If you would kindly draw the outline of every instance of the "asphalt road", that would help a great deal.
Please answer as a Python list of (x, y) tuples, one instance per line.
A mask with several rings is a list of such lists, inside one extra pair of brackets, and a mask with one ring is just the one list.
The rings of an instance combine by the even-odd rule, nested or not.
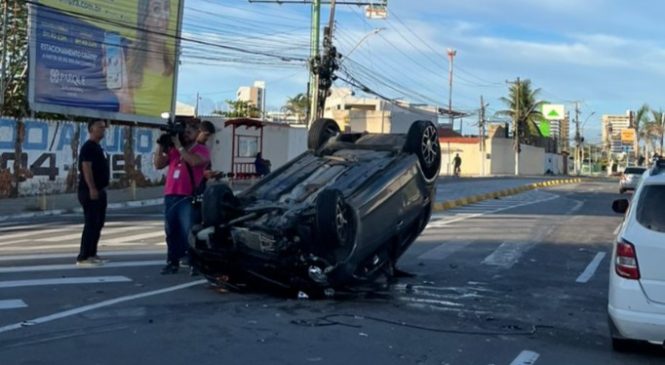
[(435, 214), (425, 232), (400, 261), (401, 268), (417, 275), (374, 291), (345, 294), (336, 299), (318, 301), (276, 297), (261, 293), (239, 294), (220, 291), (184, 273), (161, 277), (158, 272), (164, 258), (161, 218), (156, 209), (111, 212), (99, 252), (112, 260), (104, 268), (82, 269), (72, 265), (80, 236), (80, 216), (71, 215), (0, 224), (0, 364), (217, 364), (221, 363), (334, 364), (553, 364), (664, 364), (665, 354), (658, 346), (638, 346), (632, 353), (620, 354), (611, 350), (606, 321), (609, 246), (621, 218), (610, 211), (611, 201), (617, 197), (616, 184), (599, 182), (539, 190)]

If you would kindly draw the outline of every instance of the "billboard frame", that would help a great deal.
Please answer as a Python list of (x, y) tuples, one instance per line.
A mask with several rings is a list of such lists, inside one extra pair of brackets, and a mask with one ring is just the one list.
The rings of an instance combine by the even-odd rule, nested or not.
[[(66, 116), (76, 116), (117, 121), (132, 122), (159, 126), (164, 125), (168, 122), (160, 116), (149, 116), (116, 112), (110, 112), (86, 108), (70, 107), (38, 102), (35, 101), (35, 89), (37, 60), (37, 19), (40, 7), (50, 7), (40, 3), (28, 3), (28, 65), (29, 69), (28, 76), (28, 102), (30, 110), (36, 112), (42, 112), (60, 114)], [(170, 110), (164, 110), (174, 117), (177, 98), (177, 80), (179, 72), (179, 64), (181, 41), (181, 37), (184, 3), (185, 0), (179, 0), (176, 33), (176, 42), (175, 51), (174, 74), (172, 88), (173, 92), (171, 101)]]

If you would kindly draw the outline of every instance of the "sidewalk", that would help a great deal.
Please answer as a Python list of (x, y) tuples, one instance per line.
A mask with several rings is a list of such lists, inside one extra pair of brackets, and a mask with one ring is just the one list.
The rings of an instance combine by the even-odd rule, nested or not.
[[(490, 199), (496, 196), (504, 196), (510, 191), (515, 194), (528, 188), (543, 187), (534, 185), (545, 182), (553, 182), (564, 183), (565, 177), (494, 177), (454, 178), (443, 176), (439, 179), (436, 197), (436, 209), (440, 210), (481, 200), (480, 198)], [(15, 198), (11, 199), (0, 199), (0, 221), (12, 219), (20, 219), (68, 213), (77, 213), (82, 211), (75, 193)], [(154, 206), (163, 205), (163, 186), (131, 189), (118, 189), (108, 190), (108, 210), (138, 207)], [(231, 187), (237, 192), (243, 190), (251, 186), (252, 181), (235, 181)]]

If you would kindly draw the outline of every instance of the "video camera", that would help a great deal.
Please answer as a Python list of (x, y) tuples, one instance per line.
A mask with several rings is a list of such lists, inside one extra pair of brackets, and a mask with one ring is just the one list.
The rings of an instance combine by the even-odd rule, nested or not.
[(157, 143), (167, 150), (174, 147), (172, 137), (177, 136), (183, 144), (183, 137), (186, 127), (187, 122), (190, 120), (194, 120), (197, 118), (191, 117), (176, 116), (174, 120), (169, 119), (166, 125), (160, 126), (160, 130), (165, 132), (157, 139)]

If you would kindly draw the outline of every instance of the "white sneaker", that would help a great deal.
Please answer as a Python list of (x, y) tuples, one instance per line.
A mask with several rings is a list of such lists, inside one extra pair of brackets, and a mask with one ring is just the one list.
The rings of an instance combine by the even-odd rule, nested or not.
[(91, 260), (92, 260), (101, 265), (107, 263), (109, 260), (102, 258), (99, 256), (94, 256), (88, 259)]
[(104, 263), (98, 261), (93, 258), (89, 258), (85, 260), (77, 260), (76, 265), (80, 267), (91, 267), (100, 266)]

